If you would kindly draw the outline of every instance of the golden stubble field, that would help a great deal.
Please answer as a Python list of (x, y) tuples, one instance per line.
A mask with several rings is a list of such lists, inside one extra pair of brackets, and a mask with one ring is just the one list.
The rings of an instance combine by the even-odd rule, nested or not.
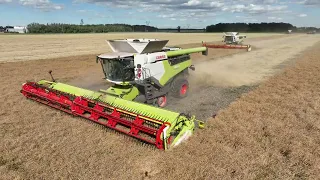
[[(46, 70), (53, 69), (56, 77), (62, 82), (83, 81), (91, 82), (101, 77), (101, 69), (94, 61), (94, 55), (64, 57), (14, 63), (0, 63), (0, 142), (0, 179), (178, 179), (315, 179), (319, 177), (320, 158), (319, 123), (320, 116), (319, 51), (319, 36), (296, 35), (276, 38), (260, 37), (249, 41), (258, 49), (249, 53), (229, 50), (210, 50), (208, 59), (201, 59), (194, 75), (196, 82), (211, 86), (224, 85), (239, 86), (258, 82), (262, 84), (256, 89), (244, 95), (220, 111), (215, 119), (208, 119), (206, 129), (199, 131), (186, 143), (168, 152), (161, 152), (144, 146), (131, 138), (122, 135), (80, 119), (27, 100), (19, 92), (22, 83), (26, 80), (37, 80), (49, 77)], [(217, 101), (214, 96), (224, 95), (227, 91), (215, 93), (217, 87), (203, 91), (202, 87), (188, 99), (175, 103), (184, 110), (191, 104), (195, 108), (202, 108), (204, 101), (213, 106), (221, 104), (225, 99)], [(262, 76), (272, 76), (275, 67), (295, 61), (281, 73), (261, 82)], [(211, 75), (202, 78), (201, 72)], [(235, 89), (231, 89), (227, 95), (234, 93)], [(201, 57), (195, 54), (194, 58)]]
[[(176, 45), (194, 43), (200, 43), (204, 41), (208, 42), (213, 41), (221, 41), (223, 33), (195, 33), (191, 34), (179, 33), (106, 33), (104, 34), (59, 34), (37, 35), (0, 35), (0, 61), (17, 61), (30, 60), (47, 59), (61, 57), (83, 55), (103, 53), (110, 52), (110, 49), (105, 41), (109, 39), (138, 38), (152, 38), (165, 39), (169, 40), (168, 45)], [(273, 36), (280, 36), (284, 34), (273, 34), (275, 33), (266, 34), (248, 33), (248, 38), (266, 37)]]

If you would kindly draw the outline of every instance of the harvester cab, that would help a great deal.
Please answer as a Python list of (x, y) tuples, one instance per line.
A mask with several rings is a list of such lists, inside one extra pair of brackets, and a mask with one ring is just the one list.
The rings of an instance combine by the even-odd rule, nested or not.
[(187, 96), (189, 87), (188, 78), (188, 69), (195, 70), (190, 57), (190, 53), (202, 52), (205, 56), (208, 48), (202, 47), (198, 48), (182, 49), (178, 47), (165, 47), (169, 40), (147, 39), (122, 39), (120, 40), (108, 40), (107, 42), (113, 52), (104, 54), (97, 56), (97, 61), (101, 64), (105, 78), (109, 82), (113, 83), (114, 85), (106, 90), (99, 90), (102, 92), (128, 100), (154, 105), (160, 107), (165, 107), (167, 104), (167, 98), (169, 93), (178, 98), (183, 98)]
[(188, 73), (188, 69), (192, 66), (189, 53), (201, 52), (205, 55), (208, 49), (204, 47), (187, 49), (164, 47), (167, 41), (152, 39), (132, 39), (130, 40), (116, 40), (108, 41), (113, 51), (112, 53), (99, 55), (96, 61), (101, 63), (104, 74), (106, 80), (115, 84), (107, 90), (95, 91), (74, 86), (59, 82), (53, 79), (52, 81), (42, 80), (35, 82), (27, 82), (22, 85), (21, 93), (27, 98), (42, 104), (62, 111), (70, 114), (74, 116), (84, 118), (132, 137), (163, 150), (167, 150), (178, 145), (189, 138), (193, 133), (195, 129), (204, 127), (204, 122), (196, 119), (194, 115), (176, 112), (153, 106), (155, 104), (162, 107), (166, 102), (166, 96), (170, 91), (179, 97), (185, 97), (189, 85), (186, 77)]

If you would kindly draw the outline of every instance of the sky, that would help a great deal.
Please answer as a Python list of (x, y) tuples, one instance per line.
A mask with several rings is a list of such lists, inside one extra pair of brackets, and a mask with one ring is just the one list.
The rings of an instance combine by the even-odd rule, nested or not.
[(175, 28), (180, 25), (183, 28), (204, 28), (208, 25), (220, 23), (231, 23), (242, 22), (249, 23), (272, 22), (281, 22), (290, 23), (298, 27), (305, 26), (320, 27), (320, 0), (135, 0), (65, 0), (0, 0), (0, 25), (5, 26), (9, 25), (18, 26), (25, 26), (30, 23), (34, 22), (41, 23), (65, 23), (80, 24), (82, 18), (85, 24), (105, 24), (114, 23), (137, 24), (146, 24), (160, 28)]

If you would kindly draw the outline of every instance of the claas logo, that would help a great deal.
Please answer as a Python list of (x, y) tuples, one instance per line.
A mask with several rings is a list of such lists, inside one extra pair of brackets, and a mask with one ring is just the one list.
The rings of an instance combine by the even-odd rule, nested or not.
[(167, 57), (164, 55), (159, 55), (161, 56), (156, 56), (156, 58), (157, 60), (161, 59), (165, 59)]

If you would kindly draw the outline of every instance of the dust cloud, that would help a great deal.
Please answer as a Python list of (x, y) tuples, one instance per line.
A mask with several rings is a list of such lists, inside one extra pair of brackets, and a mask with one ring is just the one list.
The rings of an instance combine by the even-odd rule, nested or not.
[(233, 67), (226, 65), (225, 67), (221, 68), (221, 66), (216, 66), (219, 64), (216, 62), (213, 61), (205, 63), (197, 64), (196, 71), (190, 73), (190, 83), (192, 86), (205, 87), (215, 86), (224, 87), (228, 87), (246, 85), (250, 85), (252, 81), (255, 81), (254, 77), (253, 77), (248, 74), (243, 73), (239, 70), (238, 70)]
[(97, 91), (101, 89), (106, 89), (111, 85), (107, 81), (102, 78), (104, 78), (102, 70), (98, 68), (93, 68), (89, 69), (84, 73), (83, 73), (79, 76), (68, 81), (67, 83), (71, 85), (83, 88), (92, 90)]

